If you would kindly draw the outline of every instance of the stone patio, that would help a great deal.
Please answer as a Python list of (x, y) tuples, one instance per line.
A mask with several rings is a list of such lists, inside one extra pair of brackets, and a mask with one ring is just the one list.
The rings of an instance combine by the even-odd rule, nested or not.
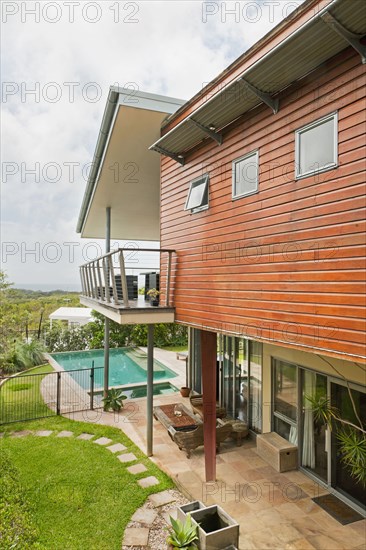
[[(158, 421), (154, 420), (154, 455), (151, 459), (175, 480), (178, 487), (189, 500), (200, 500), (207, 504), (220, 504), (240, 525), (240, 550), (262, 549), (301, 550), (348, 550), (353, 549), (366, 550), (366, 520), (343, 526), (313, 502), (312, 498), (328, 492), (300, 471), (293, 471), (280, 474), (257, 454), (255, 441), (246, 440), (241, 447), (237, 447), (235, 442), (229, 439), (221, 445), (221, 450), (217, 458), (217, 482), (205, 483), (203, 446), (194, 451), (189, 460), (171, 440), (166, 430)], [(69, 416), (78, 420), (102, 423), (121, 428), (146, 454), (146, 399), (125, 400), (125, 406), (120, 414), (95, 411), (89, 420), (87, 413), (77, 413)], [(189, 401), (178, 394), (154, 397), (154, 405), (181, 402), (189, 406)], [(172, 357), (172, 352), (159, 353), (158, 359), (174, 370), (176, 361)]]

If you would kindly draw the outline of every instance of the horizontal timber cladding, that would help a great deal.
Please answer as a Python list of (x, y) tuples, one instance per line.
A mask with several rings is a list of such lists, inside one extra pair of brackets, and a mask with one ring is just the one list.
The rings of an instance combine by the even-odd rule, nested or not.
[[(177, 257), (172, 284), (177, 321), (188, 325), (261, 339), (284, 345), (351, 359), (365, 358), (365, 200), (366, 104), (365, 99), (366, 73), (358, 55), (349, 48), (284, 92), (280, 98), (280, 111), (275, 115), (263, 105), (242, 116), (223, 131), (224, 142), (221, 146), (207, 140), (187, 154), (185, 167), (170, 159), (162, 156), (161, 247), (176, 249)], [(295, 130), (333, 112), (338, 113), (338, 167), (295, 181)], [(259, 150), (259, 185), (257, 194), (232, 200), (232, 161), (254, 150)], [(209, 173), (209, 209), (194, 214), (183, 209), (191, 181), (204, 173)]]

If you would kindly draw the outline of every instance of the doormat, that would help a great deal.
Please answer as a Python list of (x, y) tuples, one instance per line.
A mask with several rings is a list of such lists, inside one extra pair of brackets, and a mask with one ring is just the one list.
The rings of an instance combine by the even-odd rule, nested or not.
[(346, 525), (364, 519), (363, 516), (354, 510), (342, 501), (333, 495), (329, 494), (311, 499), (336, 520), (343, 525)]

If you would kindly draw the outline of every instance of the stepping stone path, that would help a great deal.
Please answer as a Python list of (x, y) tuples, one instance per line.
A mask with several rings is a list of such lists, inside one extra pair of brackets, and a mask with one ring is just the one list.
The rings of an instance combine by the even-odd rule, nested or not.
[(77, 439), (82, 440), (91, 440), (94, 436), (94, 434), (84, 433), (80, 434), (77, 438)]
[(159, 480), (154, 476), (148, 476), (150, 477), (143, 478), (137, 481), (139, 482), (136, 482), (141, 486), (139, 487), (145, 488), (153, 486), (159, 484)]
[[(169, 515), (176, 517), (176, 510), (177, 506), (187, 503), (187, 499), (177, 490), (167, 490), (149, 496), (144, 505), (135, 512), (125, 530), (124, 535), (122, 550), (133, 550), (166, 548), (166, 541), (167, 533), (166, 528), (169, 524)], [(10, 433), (10, 437), (19, 438), (31, 435), (42, 437), (49, 437), (53, 435), (57, 438), (73, 438), (94, 443), (103, 446), (114, 454), (121, 452), (116, 458), (122, 463), (132, 462), (139, 459), (131, 452), (122, 452), (128, 450), (126, 446), (120, 443), (115, 443), (107, 437), (100, 437), (94, 440), (95, 434), (83, 433), (77, 436), (72, 431), (64, 430), (57, 433), (52, 430), (41, 430), (37, 431), (24, 430)], [(154, 476), (141, 477), (137, 482), (142, 489), (155, 486), (161, 482)], [(144, 464), (138, 463), (125, 468), (132, 475), (144, 474), (148, 469)], [(0, 433), (0, 437), (4, 437), (5, 433)]]
[(131, 462), (137, 460), (137, 457), (132, 453), (126, 453), (118, 456), (117, 457), (122, 463)]
[(124, 451), (128, 448), (127, 447), (120, 443), (117, 443), (108, 447), (106, 448), (113, 453), (122, 452), (120, 451)]
[(35, 435), (39, 437), (48, 437), (54, 432), (51, 430), (39, 430), (41, 431), (36, 431), (34, 435)]
[(93, 443), (95, 443), (99, 445), (108, 445), (113, 442), (112, 441), (111, 439), (105, 437), (101, 437), (96, 440), (93, 441)]
[(74, 432), (65, 430), (60, 432), (57, 435), (58, 438), (72, 437), (74, 434)]
[(144, 505), (135, 512), (125, 530), (122, 547), (122, 550), (139, 550), (143, 549), (150, 550), (159, 550), (167, 548), (166, 538), (168, 534), (166, 528), (170, 525), (169, 516), (176, 518), (176, 507), (185, 504), (189, 501), (178, 491), (173, 489), (160, 492), (149, 496)]
[(137, 464), (129, 467), (127, 467), (128, 472), (134, 475), (147, 471), (147, 468), (142, 464)]

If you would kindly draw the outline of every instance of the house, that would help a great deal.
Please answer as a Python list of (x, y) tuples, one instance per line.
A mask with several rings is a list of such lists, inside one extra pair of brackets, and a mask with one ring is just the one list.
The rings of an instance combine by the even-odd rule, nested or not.
[[(84, 237), (106, 237), (106, 256), (82, 266), (83, 304), (98, 310), (108, 318), (121, 323), (149, 323), (149, 345), (151, 361), (153, 323), (174, 321), (190, 327), (189, 374), (191, 388), (204, 394), (206, 479), (215, 479), (215, 415), (210, 414), (217, 398), (233, 417), (247, 421), (253, 435), (274, 432), (298, 447), (298, 466), (317, 482), (331, 488), (343, 499), (361, 511), (366, 496), (342, 463), (335, 434), (327, 432), (312, 414), (307, 397), (326, 396), (348, 422), (366, 421), (365, 360), (365, 112), (366, 12), (363, 0), (308, 0), (186, 103), (134, 91), (132, 107), (126, 99), (129, 91), (112, 89), (98, 141), (94, 171), (88, 185), (77, 229)], [(160, 307), (129, 301), (125, 276), (127, 258), (144, 251), (132, 249), (108, 252), (110, 237), (122, 239), (160, 240)], [(148, 394), (148, 415), (153, 402)], [(117, 289), (116, 272), (122, 283)], [(110, 167), (118, 165), (118, 176)]]
[(93, 320), (91, 308), (71, 307), (60, 307), (49, 315), (51, 329), (52, 327), (52, 321), (60, 321), (65, 323), (69, 328), (77, 326), (82, 326), (92, 321)]

